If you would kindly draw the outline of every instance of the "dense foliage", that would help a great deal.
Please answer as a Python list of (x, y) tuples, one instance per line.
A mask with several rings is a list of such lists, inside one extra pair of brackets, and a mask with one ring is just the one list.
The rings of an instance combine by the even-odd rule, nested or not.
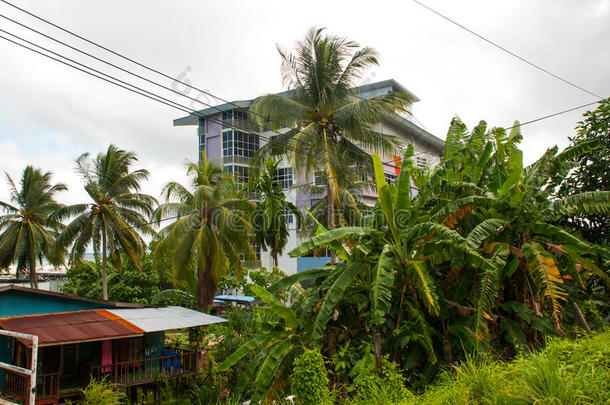
[(64, 226), (61, 222), (64, 207), (54, 200), (57, 193), (68, 189), (63, 183), (51, 184), (52, 173), (43, 171), (28, 165), (23, 171), (19, 187), (10, 176), (6, 173), (10, 195), (10, 202), (0, 202), (0, 208), (7, 214), (0, 216), (0, 267), (6, 267), (15, 262), (18, 276), (29, 272), (30, 285), (37, 289), (36, 263), (45, 259), (53, 264), (63, 263), (62, 253), (54, 249), (55, 240), (59, 231)]
[[(319, 223), (317, 234), (291, 252), (292, 257), (323, 247), (333, 250), (340, 262), (301, 272), (278, 281), (267, 290), (253, 289), (258, 297), (271, 305), (263, 310), (266, 325), (260, 335), (243, 345), (220, 366), (226, 370), (251, 351), (256, 354), (251, 363), (256, 371), (254, 399), (271, 398), (284, 386), (286, 367), (300, 350), (295, 342), (320, 348), (328, 361), (332, 384), (359, 386), (362, 375), (372, 368), (379, 377), (384, 376), (383, 357), (388, 356), (409, 379), (414, 388), (432, 378), (445, 365), (466, 359), (471, 353), (494, 352), (506, 358), (538, 349), (549, 336), (561, 335), (576, 328), (590, 332), (590, 325), (585, 314), (595, 316), (586, 295), (586, 281), (592, 276), (608, 281), (607, 266), (610, 255), (606, 247), (592, 244), (573, 235), (555, 224), (566, 213), (590, 214), (610, 212), (610, 197), (608, 192), (584, 192), (561, 199), (553, 198), (553, 192), (569, 173), (571, 159), (599, 147), (599, 141), (584, 142), (560, 152), (555, 148), (550, 149), (535, 163), (525, 168), (518, 145), (521, 139), (518, 124), (508, 133), (500, 128), (488, 129), (483, 121), (470, 132), (457, 118), (450, 126), (446, 151), (439, 165), (429, 173), (416, 169), (412, 160), (413, 148), (408, 148), (395, 186), (384, 179), (381, 160), (373, 154), (378, 201), (371, 214), (363, 219), (360, 225), (328, 230)], [(273, 295), (308, 278), (314, 282), (286, 307)], [(409, 195), (411, 183), (420, 189), (416, 198)], [(345, 393), (354, 400), (362, 394)], [(383, 398), (387, 393), (380, 389), (376, 394)]]
[[(158, 304), (158, 294), (174, 287), (173, 278), (169, 267), (153, 265), (152, 255), (148, 253), (141, 261), (141, 269), (137, 269), (131, 262), (126, 261), (117, 267), (111, 264), (108, 268), (108, 279), (109, 283), (108, 298), (115, 301), (149, 304)], [(67, 283), (61, 287), (64, 293), (98, 299), (102, 299), (102, 289), (101, 278), (102, 268), (101, 263), (93, 261), (83, 261), (72, 266), (67, 273)]]
[[(573, 159), (575, 168), (565, 180), (557, 193), (560, 198), (587, 191), (610, 191), (610, 99), (604, 99), (594, 111), (589, 111), (584, 114), (584, 120), (577, 125), (577, 135), (571, 139), (571, 144), (575, 145), (585, 142), (598, 140), (600, 144), (599, 148), (586, 153)], [(563, 222), (574, 230), (580, 231), (585, 239), (591, 242), (606, 245), (610, 244), (610, 217), (606, 214), (592, 214), (588, 215), (569, 216)]]
[(328, 386), (329, 382), (323, 357), (318, 350), (312, 349), (307, 349), (299, 356), (294, 361), (294, 367), (292, 379), (292, 389), (296, 397), (296, 403), (299, 405), (322, 405), (330, 403), (330, 394)]

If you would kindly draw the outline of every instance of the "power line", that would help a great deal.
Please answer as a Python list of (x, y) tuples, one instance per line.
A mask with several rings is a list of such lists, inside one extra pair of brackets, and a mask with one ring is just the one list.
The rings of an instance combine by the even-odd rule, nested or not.
[[(139, 87), (93, 68), (53, 51), (1, 29), (0, 31), (12, 36), (20, 40), (73, 63), (90, 70), (95, 73), (82, 69), (46, 54), (12, 40), (3, 36), (0, 37), (6, 40), (54, 60), (108, 82), (123, 88), (129, 90), (187, 113), (202, 117), (204, 117), (201, 113), (186, 106)], [(271, 143), (272, 140), (260, 134), (242, 127), (238, 127), (206, 116), (206, 119), (224, 126), (243, 132), (248, 132), (256, 135)], [(286, 141), (282, 147), (328, 163), (325, 158), (316, 156), (290, 145)], [(113, 80), (109, 80), (101, 76), (104, 76)], [(274, 131), (279, 135), (282, 133)]]
[[(121, 80), (76, 61), (36, 44), (35, 44), (7, 31), (0, 29), (0, 31), (8, 34), (23, 41), (53, 54), (92, 71), (92, 72), (66, 62), (62, 60), (49, 55), (0, 35), (0, 38), (4, 39), (14, 44), (56, 61), (83, 72), (112, 84), (159, 102), (182, 111), (189, 113), (188, 107), (182, 105), (141, 88)], [(315, 182), (296, 185), (289, 189), (294, 189), (314, 184)], [(225, 125), (226, 123), (208, 118), (214, 122)], [(295, 148), (291, 148), (296, 152), (300, 153), (303, 152)], [(330, 176), (329, 178), (338, 178), (343, 176)], [(290, 149), (290, 145), (284, 145), (284, 147)], [(236, 127), (230, 127), (239, 130), (243, 130)], [(200, 114), (194, 110), (193, 114)], [(346, 164), (344, 166), (349, 168)], [(258, 135), (264, 138), (264, 136)], [(390, 166), (397, 167), (392, 165)]]
[[(121, 80), (76, 61), (36, 44), (19, 37), (4, 30), (0, 29), (0, 31), (8, 34), (25, 42), (77, 64), (100, 74), (98, 75), (89, 71), (56, 58), (0, 35), (0, 38), (4, 39), (14, 44), (56, 61), (83, 72), (117, 86), (146, 97), (187, 113), (201, 116), (201, 113), (178, 103)], [(589, 106), (597, 103), (598, 101), (597, 101), (564, 110), (516, 125), (520, 127), (526, 125)], [(272, 141), (265, 136), (243, 128), (227, 124), (226, 122), (206, 117), (210, 121), (223, 125), (242, 132), (249, 132), (269, 141)], [(284, 147), (299, 153), (304, 152), (285, 143)], [(399, 166), (392, 164), (393, 160), (387, 162), (383, 162), (383, 164), (397, 169)], [(315, 184), (315, 182), (310, 182), (293, 187), (296, 188)], [(413, 155), (414, 156), (425, 153), (433, 153), (433, 151), (428, 150), (421, 151)], [(512, 126), (504, 129), (511, 129), (517, 126)], [(105, 76), (113, 80), (110, 80), (102, 76)], [(330, 178), (335, 178), (340, 176), (333, 176)], [(312, 155), (305, 153), (305, 155), (312, 156)], [(279, 134), (279, 132), (273, 131)]]
[[(165, 104), (170, 103), (178, 105), (181, 111), (191, 114), (239, 131), (252, 133), (270, 142), (272, 140), (259, 133), (251, 131), (245, 128), (227, 124), (226, 122), (217, 120), (210, 117), (206, 117), (196, 110), (168, 99), (157, 94), (153, 93), (88, 66), (29, 41), (9, 32), (0, 29), (0, 31), (4, 32), (23, 41), (69, 61), (124, 84), (135, 88), (152, 96), (164, 100)], [(128, 70), (102, 59), (41, 32), (15, 20), (0, 14), (1, 17), (51, 40), (96, 60), (159, 87), (207, 106), (220, 112), (225, 112), (216, 106), (211, 105), (194, 98)], [(286, 142), (278, 142), (278, 146), (315, 158), (319, 160), (321, 157), (313, 155), (295, 147), (290, 145)], [(271, 132), (282, 135), (279, 131), (271, 130)], [(233, 103), (228, 103), (240, 109), (242, 108)], [(297, 130), (296, 128), (290, 127), (286, 127), (291, 130)], [(322, 158), (322, 162), (328, 162), (326, 158)], [(304, 143), (297, 140), (297, 143)]]
[(536, 64), (526, 59), (498, 44), (475, 32), (465, 26), (450, 18), (435, 10), (423, 3), (417, 0), (412, 0), (417, 4), (423, 7), (444, 19), (466, 31), (491, 45), (516, 58), (536, 69), (561, 81), (566, 84), (582, 91), (599, 99), (603, 99), (603, 97), (596, 94), (568, 80), (563, 78)]
[[(64, 32), (110, 53), (134, 64), (145, 69), (155, 73), (161, 76), (176, 82), (214, 98), (220, 101), (242, 110), (242, 108), (233, 102), (226, 100), (207, 91), (196, 87), (186, 82), (174, 78), (169, 75), (135, 60), (98, 43), (73, 32), (46, 19), (13, 4), (5, 0), (0, 0), (4, 3), (22, 12), (31, 16)], [(270, 121), (271, 123), (279, 124), (283, 127), (294, 129), (296, 129), (282, 122)], [(200, 101), (195, 99), (195, 100), (204, 105), (218, 110), (217, 107)], [(249, 111), (250, 113), (266, 120), (268, 118), (260, 114)]]
[[(10, 18), (0, 15), (2, 17), (12, 22), (28, 29), (54, 41), (122, 71), (160, 87), (166, 89), (200, 103), (222, 112), (217, 106), (213, 106), (203, 102), (153, 81), (74, 47)], [(143, 92), (150, 94), (153, 97), (147, 97), (178, 109), (184, 112), (208, 119), (210, 121), (244, 132), (248, 132), (257, 135), (270, 142), (271, 140), (263, 135), (249, 130), (245, 128), (230, 125), (223, 121), (216, 120), (210, 117), (206, 117), (197, 111), (191, 108), (180, 104), (106, 74), (102, 72), (96, 71), (101, 74), (112, 78), (123, 83), (136, 88)], [(157, 70), (144, 65), (134, 60), (96, 43), (25, 10), (12, 4), (5, 0), (0, 0), (1, 1), (21, 11), (74, 36), (129, 61), (170, 79), (175, 80), (171, 77)], [(520, 127), (594, 104), (594, 102), (562, 111), (519, 124)], [(209, 93), (182, 81), (176, 80), (176, 81), (189, 87), (203, 92), (217, 99), (241, 109), (240, 106)], [(283, 147), (305, 155), (319, 159), (319, 157), (313, 156), (302, 151), (285, 143)], [(437, 150), (426, 150), (415, 153), (413, 157), (424, 153), (436, 153), (442, 149)], [(391, 160), (382, 164), (395, 168), (399, 168), (394, 164), (390, 164), (395, 160)], [(415, 0), (418, 3), (445, 18), (446, 17)], [(134, 90), (125, 87), (110, 81), (109, 82), (132, 91)], [(36, 46), (53, 53), (55, 52), (46, 49), (34, 44)], [(35, 51), (40, 54), (48, 57), (48, 55)], [(279, 135), (282, 134), (276, 131), (272, 131)], [(512, 126), (504, 129), (510, 129), (516, 126)], [(296, 130), (296, 128), (288, 127), (289, 129)], [(12, 41), (8, 40), (18, 45), (22, 45)], [(137, 94), (146, 95), (136, 91)], [(457, 23), (447, 18), (452, 23)], [(85, 66), (75, 61), (72, 62)], [(96, 70), (87, 66), (88, 69)], [(102, 79), (108, 81), (95, 75), (94, 76)], [(67, 59), (73, 61), (71, 59), (61, 56)], [(69, 64), (66, 65), (77, 68)], [(91, 72), (84, 71), (86, 74)], [(50, 58), (58, 61), (56, 58)], [(474, 35), (479, 35), (473, 32)], [(31, 42), (21, 39), (26, 42)]]
[(553, 117), (566, 113), (580, 109), (586, 107), (596, 104), (600, 102), (600, 100), (585, 104), (564, 110), (554, 113), (547, 115), (522, 123), (505, 128), (503, 129), (507, 130), (512, 129), (516, 127), (520, 127)]
[[(207, 91), (194, 86), (190, 84), (172, 77), (156, 69), (143, 64), (135, 60), (86, 38), (54, 23), (5, 0), (0, 0), (4, 3), (18, 10), (52, 26), (62, 31), (121, 58), (164, 77), (205, 94), (241, 110), (242, 108), (233, 102), (226, 100)], [(223, 111), (216, 106), (211, 105), (181, 93), (173, 89), (157, 83), (120, 67), (90, 54), (34, 29), (24, 24), (3, 15), (0, 16), (27, 29), (72, 49), (129, 74), (185, 97), (223, 113)], [(283, 122), (269, 121), (291, 130), (298, 130)], [(268, 119), (262, 115), (251, 111), (247, 112), (261, 118)], [(396, 165), (391, 165), (387, 162), (383, 163), (396, 168)], [(357, 94), (355, 98), (362, 99)], [(276, 131), (271, 131), (279, 135), (280, 133)], [(208, 117), (205, 119), (214, 120)], [(426, 153), (425, 151), (418, 154)], [(283, 147), (287, 147), (286, 143)]]

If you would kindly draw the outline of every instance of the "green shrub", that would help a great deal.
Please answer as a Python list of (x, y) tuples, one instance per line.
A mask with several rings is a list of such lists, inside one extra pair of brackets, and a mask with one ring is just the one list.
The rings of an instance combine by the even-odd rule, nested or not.
[(106, 382), (105, 378), (100, 381), (92, 380), (86, 388), (82, 390), (83, 398), (82, 405), (114, 405), (122, 403), (125, 398), (124, 392), (117, 391), (115, 385)]
[(303, 354), (295, 359), (294, 364), (292, 388), (296, 398), (297, 405), (316, 405), (330, 403), (329, 381), (323, 357), (318, 350), (312, 350), (306, 349)]
[(396, 404), (414, 397), (405, 386), (405, 378), (400, 372), (397, 364), (389, 360), (386, 355), (382, 360), (382, 376), (378, 375), (374, 368), (370, 369), (364, 374), (359, 377), (354, 385), (354, 397), (348, 402), (352, 405), (379, 404)]

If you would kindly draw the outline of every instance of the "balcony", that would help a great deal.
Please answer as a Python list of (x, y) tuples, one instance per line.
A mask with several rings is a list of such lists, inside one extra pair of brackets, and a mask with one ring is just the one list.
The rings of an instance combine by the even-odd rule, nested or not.
[[(87, 386), (92, 379), (100, 381), (105, 378), (105, 381), (124, 388), (147, 384), (155, 382), (160, 375), (173, 378), (197, 375), (197, 352), (171, 348), (166, 348), (163, 356), (136, 360), (119, 362), (103, 365), (94, 365), (90, 362), (80, 363), (78, 377), (71, 380), (60, 378), (60, 371), (47, 374), (37, 374), (36, 381), (36, 405), (56, 403), (60, 402), (61, 398), (71, 398), (79, 394), (82, 389)], [(12, 371), (6, 370), (4, 386), (0, 397), (16, 401), (20, 401), (27, 397), (29, 386), (29, 381), (27, 376)]]
[(223, 119), (222, 129), (230, 129), (228, 128), (240, 130), (246, 132), (251, 132), (258, 133), (263, 132), (264, 128), (252, 121), (248, 119), (243, 119), (234, 117), (231, 119)]

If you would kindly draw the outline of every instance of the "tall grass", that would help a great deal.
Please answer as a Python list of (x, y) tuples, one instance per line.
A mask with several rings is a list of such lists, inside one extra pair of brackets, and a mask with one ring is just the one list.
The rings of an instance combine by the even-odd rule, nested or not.
[(606, 332), (590, 338), (581, 338), (577, 340), (557, 339), (550, 341), (542, 352), (519, 358), (513, 362), (506, 364), (479, 357), (472, 357), (455, 369), (446, 373), (436, 385), (414, 399), (405, 399), (401, 405), (420, 404), (426, 405), (465, 404), (497, 405), (512, 404), (518, 405), (523, 404), (557, 405), (572, 404), (610, 404), (610, 332)]

